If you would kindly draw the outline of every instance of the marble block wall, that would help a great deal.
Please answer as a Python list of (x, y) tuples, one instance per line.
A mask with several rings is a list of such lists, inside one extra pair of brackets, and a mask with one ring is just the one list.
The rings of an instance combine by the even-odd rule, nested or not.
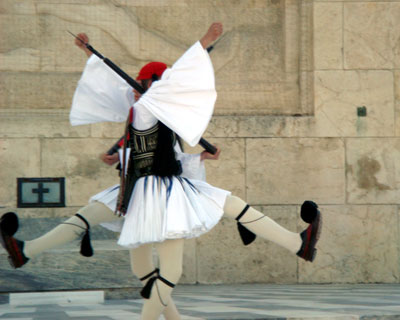
[[(204, 137), (223, 148), (220, 160), (207, 162), (208, 183), (230, 190), (290, 230), (301, 232), (306, 226), (299, 217), (300, 205), (306, 198), (318, 202), (324, 217), (324, 227), (314, 264), (303, 262), (276, 244), (258, 239), (248, 247), (242, 246), (234, 221), (224, 218), (210, 233), (186, 243), (183, 283), (354, 283), (399, 283), (400, 269), (399, 245), (400, 165), (400, 0), (143, 0), (0, 0), (0, 204), (2, 211), (17, 210), (26, 225), (40, 219), (42, 225), (50, 228), (52, 221), (69, 216), (86, 203), (90, 196), (118, 182), (116, 171), (98, 159), (122, 134), (124, 124), (106, 123), (74, 127), (69, 125), (68, 114), (73, 93), (87, 58), (73, 44), (73, 39), (65, 30), (88, 33), (93, 46), (134, 76), (143, 64), (152, 60), (164, 61), (170, 65), (205, 32), (212, 21), (221, 21), (224, 25), (224, 36), (210, 55), (215, 69), (218, 97), (214, 115)], [(66, 208), (16, 209), (16, 181), (17, 177), (66, 177)], [(50, 273), (51, 265), (61, 266), (67, 258), (61, 253), (67, 251), (69, 273), (80, 262), (68, 247), (37, 260), (29, 270), (13, 277), (23, 283), (14, 290), (44, 289), (42, 280)], [(121, 250), (114, 254), (108, 249), (115, 237), (100, 232), (98, 241), (107, 267), (114, 260), (123, 265), (123, 277), (130, 277), (128, 252)], [(69, 274), (55, 281), (48, 289), (94, 288), (97, 283), (71, 282)], [(0, 252), (0, 291), (13, 291), (6, 283), (12, 274), (6, 265), (4, 252)], [(139, 283), (132, 276), (125, 286), (120, 278), (114, 285), (106, 279), (99, 280), (98, 287), (135, 286)], [(87, 276), (90, 266), (76, 272), (78, 278)], [(200, 152), (200, 147), (186, 149), (192, 153)]]

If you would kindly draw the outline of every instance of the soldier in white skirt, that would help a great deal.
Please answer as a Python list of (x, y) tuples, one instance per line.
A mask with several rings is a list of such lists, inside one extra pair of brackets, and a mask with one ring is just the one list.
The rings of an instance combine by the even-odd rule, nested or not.
[[(224, 214), (238, 221), (239, 231), (245, 244), (251, 243), (257, 235), (280, 245), (307, 261), (313, 261), (322, 224), (321, 215), (316, 204), (311, 201), (304, 202), (301, 209), (301, 215), (304, 221), (310, 223), (309, 227), (301, 233), (290, 232), (228, 191), (214, 187), (205, 182), (201, 158), (213, 157), (209, 155), (184, 155), (177, 142), (181, 138), (191, 146), (196, 145), (207, 127), (212, 115), (216, 98), (213, 67), (206, 48), (222, 34), (222, 25), (214, 22), (200, 41), (196, 42), (170, 69), (161, 67), (159, 63), (146, 65), (138, 78), (148, 90), (132, 105), (131, 89), (94, 55), (89, 58), (74, 97), (70, 118), (73, 125), (85, 124), (101, 121), (120, 121), (127, 118), (124, 146), (120, 152), (121, 170), (121, 183), (92, 197), (89, 205), (79, 210), (77, 214), (43, 236), (31, 241), (22, 241), (14, 238), (18, 223), (15, 213), (6, 213), (0, 220), (1, 244), (9, 252), (10, 261), (15, 268), (19, 268), (41, 252), (76, 239), (78, 230), (85, 230), (81, 253), (89, 257), (93, 253), (87, 243), (90, 227), (99, 224), (121, 233), (117, 244), (131, 249), (132, 270), (145, 285), (141, 295), (146, 299), (143, 306), (141, 318), (147, 320), (158, 319), (163, 312), (167, 319), (181, 319), (171, 298), (171, 292), (181, 276), (184, 239), (197, 237), (211, 230)], [(159, 267), (155, 270), (152, 260), (152, 249), (153, 245), (159, 256)]]

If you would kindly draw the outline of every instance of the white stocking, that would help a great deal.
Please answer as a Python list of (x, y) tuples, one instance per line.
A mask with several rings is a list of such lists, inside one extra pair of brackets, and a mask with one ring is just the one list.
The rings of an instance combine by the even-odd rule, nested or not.
[[(176, 240), (167, 240), (161, 243), (157, 243), (155, 246), (159, 255), (160, 265), (160, 276), (171, 283), (176, 284), (181, 276), (182, 270), (182, 265), (184, 241), (183, 239), (178, 239)], [(161, 314), (170, 300), (170, 298), (173, 288), (167, 285), (159, 279), (157, 279), (152, 288), (150, 299), (145, 300), (142, 311), (141, 318), (143, 320), (158, 320)]]
[[(302, 242), (300, 234), (291, 232), (281, 226), (267, 216), (251, 207), (249, 207), (245, 214), (239, 220), (243, 225), (246, 228), (255, 234), (265, 239), (273, 242), (289, 250), (293, 253), (296, 253), (300, 249)], [(224, 206), (224, 212), (226, 216), (235, 219), (242, 211), (246, 207), (247, 203), (235, 196), (228, 196)]]
[[(24, 253), (28, 258), (32, 258), (38, 254), (49, 249), (56, 247), (74, 240), (86, 229), (86, 225), (81, 219), (76, 216), (73, 216), (44, 235), (31, 241), (25, 241), (24, 249)], [(111, 221), (116, 219), (114, 212), (101, 202), (94, 202), (78, 210), (78, 213), (85, 218), (91, 227), (100, 223)]]
[[(132, 271), (139, 279), (145, 276), (156, 269), (155, 268), (153, 263), (152, 244), (146, 244), (136, 248), (130, 250), (130, 254), (131, 266)], [(180, 320), (181, 318), (177, 309), (174, 302), (171, 297), (168, 302), (168, 303), (163, 312), (163, 314), (166, 320)], [(143, 286), (147, 283), (148, 279), (142, 281)]]

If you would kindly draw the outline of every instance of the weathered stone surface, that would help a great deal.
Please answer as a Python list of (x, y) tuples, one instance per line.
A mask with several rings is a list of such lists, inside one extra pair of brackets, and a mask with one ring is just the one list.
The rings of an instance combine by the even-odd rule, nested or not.
[[(384, 70), (380, 71), (315, 71), (315, 110), (313, 116), (298, 117), (266, 116), (214, 116), (207, 131), (207, 135), (219, 137), (326, 137), (359, 136), (392, 136), (394, 132), (395, 121), (393, 116), (395, 108), (395, 102), (393, 89), (397, 81), (392, 72)], [(367, 113), (366, 117), (358, 116), (358, 108), (366, 107)]]
[(398, 41), (400, 34), (399, 28), (393, 27), (399, 19), (400, 15), (400, 2), (370, 2), (344, 3), (344, 19), (345, 23), (344, 30), (344, 60), (346, 69), (385, 69), (398, 68), (400, 65), (400, 42)]
[(394, 89), (395, 109), (395, 134), (396, 136), (400, 136), (400, 72), (395, 70), (394, 71)]
[(40, 51), (39, 20), (37, 16), (33, 15), (22, 15), (0, 14), (0, 28), (3, 30), (7, 30), (7, 32), (3, 32), (0, 41), (0, 70), (27, 71), (39, 71), (40, 67)]
[(299, 260), (299, 283), (330, 283), (391, 282), (398, 282), (399, 276), (399, 258), (398, 245), (399, 241), (398, 228), (398, 210), (396, 206), (363, 206), (322, 206), (321, 210), (323, 214), (324, 223), (321, 238), (317, 245), (318, 253), (314, 263), (310, 264)]
[[(9, 267), (4, 249), (0, 248), (0, 267), (1, 271), (0, 282), (0, 291), (4, 292), (15, 291), (60, 290), (107, 288), (125, 288), (141, 285), (136, 277), (132, 275), (130, 267), (129, 252), (116, 244), (118, 234), (107, 230), (99, 226), (91, 226), (91, 237), (94, 254), (90, 259), (79, 255), (80, 246), (79, 237), (75, 240), (58, 247), (52, 248), (34, 257), (22, 268), (16, 271)], [(23, 240), (31, 240), (41, 236), (63, 222), (66, 218), (49, 218), (23, 217), (18, 210), (20, 228), (16, 234), (17, 238)]]
[[(74, 33), (85, 32), (89, 36), (90, 42), (97, 50), (120, 66), (126, 71), (135, 75), (141, 65), (143, 60), (147, 60), (142, 54), (140, 45), (141, 41), (141, 34), (135, 9), (119, 6), (112, 3), (103, 1), (101, 4), (89, 5), (61, 2), (48, 3), (44, 2), (37, 4), (37, 9), (41, 17), (44, 28), (42, 53), (43, 57), (42, 64), (43, 70), (52, 71), (79, 72), (82, 68), (87, 57), (74, 46), (74, 39), (64, 30), (69, 30)], [(158, 40), (166, 48), (173, 47), (159, 36), (152, 33), (144, 40), (150, 43)], [(158, 57), (154, 54), (151, 60), (164, 60), (165, 56), (161, 49), (158, 53)]]
[(246, 166), (247, 200), (253, 204), (299, 204), (308, 199), (323, 203), (343, 203), (345, 195), (344, 158), (344, 143), (339, 139), (246, 139)]
[(205, 162), (206, 170), (207, 182), (216, 187), (231, 191), (233, 195), (243, 198), (245, 197), (245, 143), (244, 139), (209, 139), (208, 141), (220, 147), (222, 150), (218, 161), (209, 160)]
[[(217, 6), (210, 16), (210, 8), (213, 4), (206, 5), (198, 1), (186, 3), (183, 7), (180, 2), (158, 7), (151, 2), (146, 6), (139, 2), (137, 6), (124, 1), (91, 6), (78, 4), (73, 1), (59, 2), (41, 2), (37, 4), (37, 10), (40, 15), (43, 28), (43, 45), (41, 49), (41, 66), (43, 71), (55, 71), (76, 72), (82, 69), (82, 55), (78, 54), (64, 30), (71, 29), (76, 33), (82, 30), (89, 34), (92, 43), (97, 49), (132, 73), (136, 73), (144, 61), (159, 60), (171, 64), (183, 53), (186, 48), (200, 38), (206, 30), (209, 23), (215, 20), (227, 21), (225, 37), (218, 44), (219, 52), (212, 53), (217, 73), (220, 98), (216, 112), (250, 114), (251, 112), (262, 113), (287, 114), (300, 113), (304, 111), (298, 100), (300, 94), (299, 83), (299, 70), (295, 68), (299, 53), (304, 51), (299, 45), (298, 23), (302, 4), (297, 1), (273, 2), (236, 2), (231, 5)], [(192, 16), (190, 25), (183, 19), (174, 19), (183, 16)], [(282, 40), (291, 39), (284, 50)], [(258, 41), (258, 37), (264, 38), (262, 42)], [(170, 23), (172, 16), (175, 23)], [(285, 24), (281, 23), (285, 16)]]
[(33, 72), (39, 70), (40, 56), (39, 51), (35, 49), (27, 48), (22, 48), (20, 49), (16, 49), (8, 52), (0, 53), (0, 70), (4, 70), (25, 71)]
[[(313, 0), (316, 2), (341, 2), (346, 3), (357, 2), (361, 2), (358, 0)], [(378, 2), (398, 2), (398, 0), (363, 0), (364, 3), (373, 2), (373, 3)]]
[[(315, 112), (313, 116), (298, 117), (266, 116), (214, 116), (207, 131), (207, 135), (219, 137), (329, 137), (354, 136), (392, 136), (394, 131), (394, 97), (393, 88), (397, 81), (389, 71), (317, 71), (315, 77)], [(357, 116), (358, 107), (366, 107), (367, 113), (366, 117)]]
[(348, 139), (346, 146), (346, 152), (347, 202), (355, 204), (394, 204), (398, 203), (400, 195), (400, 184), (398, 180), (400, 167), (400, 140), (395, 138), (387, 138), (383, 144), (381, 139), (374, 138), (369, 139)]
[[(219, 160), (205, 160), (206, 174), (206, 178), (207, 182), (216, 187), (230, 191), (234, 195), (243, 198), (245, 197), (245, 141), (242, 139), (231, 139), (211, 138), (207, 138), (208, 142), (221, 148)], [(187, 153), (194, 154), (201, 153), (204, 149), (198, 144), (194, 149), (184, 143), (184, 151)]]
[[(224, 217), (215, 228), (205, 235), (197, 239), (197, 257), (198, 283), (232, 283), (255, 282), (284, 283), (290, 283), (297, 282), (297, 269), (296, 256), (271, 242), (267, 242), (261, 238), (257, 238), (256, 241), (248, 246), (243, 245), (239, 236), (235, 221)], [(292, 231), (296, 231), (298, 212), (298, 207), (294, 206), (269, 206), (267, 207), (256, 207), (265, 214), (286, 228)]]
[[(46, 217), (42, 218), (34, 217), (25, 217), (21, 216), (18, 211), (19, 223), (19, 228), (16, 234), (15, 233), (16, 238), (23, 240), (31, 240), (41, 236), (54, 228), (65, 221), (67, 217)], [(119, 248), (116, 244), (116, 240), (118, 237), (118, 233), (115, 233), (98, 225), (92, 225), (91, 228), (91, 240), (103, 240), (101, 241), (110, 240), (114, 240), (109, 243), (105, 243), (99, 242), (100, 247), (104, 249), (108, 248), (110, 246), (115, 245), (115, 248)], [(62, 247), (66, 250), (72, 246), (68, 243)], [(74, 251), (79, 250), (79, 246), (74, 243), (73, 247)], [(79, 237), (77, 237), (77, 242), (79, 245)], [(74, 215), (77, 212), (74, 212), (70, 217)]]
[(18, 109), (14, 110), (6, 109), (0, 109), (0, 137), (21, 138), (32, 137), (49, 138), (72, 137), (90, 137), (90, 126), (78, 126), (72, 127), (68, 118), (69, 111), (59, 110), (46, 110)]
[(34, 4), (35, 0), (2, 0), (0, 3), (0, 14), (5, 14), (24, 15), (35, 14), (35, 8)]
[(42, 152), (42, 161), (41, 172), (43, 176), (56, 177), (66, 177), (66, 204), (69, 206), (81, 206), (86, 205), (91, 196), (119, 182), (118, 173), (113, 166), (109, 166), (105, 164), (99, 159), (99, 155), (107, 150), (114, 143), (113, 139), (51, 139), (43, 141)]
[(342, 29), (343, 23), (343, 7), (342, 3), (320, 3), (314, 3), (314, 64), (316, 70), (325, 69), (342, 69), (342, 64), (343, 62), (342, 55), (343, 43), (342, 45), (343, 33)]
[(91, 124), (90, 126), (91, 132), (91, 136), (97, 138), (114, 138), (115, 140), (116, 141), (124, 135), (125, 127), (125, 121), (124, 123), (104, 122), (106, 123), (101, 123)]
[(183, 270), (182, 275), (179, 281), (180, 284), (193, 284), (197, 282), (197, 248), (196, 239), (185, 240), (184, 248), (183, 265)]
[(81, 206), (56, 207), (52, 208), (17, 208), (15, 203), (11, 206), (8, 206), (0, 211), (3, 212), (12, 211), (17, 213), (19, 218), (25, 219), (30, 218), (68, 218), (77, 213)]
[[(393, 116), (394, 110), (393, 73), (389, 71), (317, 71), (315, 74), (315, 111), (316, 131), (325, 136), (391, 136), (394, 132), (394, 121)], [(358, 108), (366, 107), (367, 113), (366, 117), (358, 116)]]
[(15, 206), (17, 202), (17, 178), (22, 177), (39, 177), (41, 173), (40, 170), (40, 143), (38, 139), (0, 139), (0, 166), (3, 170), (0, 170), (0, 206)]
[(1, 271), (0, 284), (0, 291), (4, 292), (15, 291), (63, 290), (85, 289), (116, 288), (139, 287), (140, 283), (131, 271), (128, 251), (119, 249), (116, 245), (111, 245), (116, 241), (112, 240), (92, 242), (96, 254), (89, 258), (80, 255), (78, 243), (75, 242), (58, 249), (53, 249), (40, 254), (30, 261), (22, 268), (18, 270), (11, 269), (6, 258), (6, 254), (1, 248), (0, 257), (0, 267)]
[(174, 6), (172, 7), (181, 6), (187, 6), (187, 0), (140, 0), (132, 2), (133, 1), (127, 0), (116, 0), (115, 2), (122, 6), (133, 7), (153, 7)]
[[(38, 20), (40, 25), (40, 41), (33, 42), (40, 48), (37, 52), (23, 51), (25, 47), (18, 47), (12, 58), (22, 69), (15, 67), (9, 60), (7, 64), (13, 71), (24, 70), (29, 67), (19, 64), (20, 59), (33, 64), (20, 54), (38, 56), (35, 67), (44, 72), (81, 72), (85, 58), (73, 45), (73, 39), (64, 31), (70, 29), (76, 33), (84, 31), (90, 36), (91, 42), (97, 49), (123, 67), (128, 73), (135, 74), (143, 63), (150, 60), (160, 60), (172, 64), (184, 51), (187, 47), (202, 36), (210, 22), (217, 20), (225, 20), (225, 36), (218, 45), (219, 52), (213, 53), (213, 58), (217, 72), (220, 97), (216, 110), (221, 113), (263, 114), (268, 113), (289, 114), (306, 112), (299, 101), (300, 90), (299, 83), (302, 79), (299, 74), (298, 56), (305, 52), (299, 45), (298, 23), (304, 15), (303, 4), (296, 1), (274, 2), (235, 2), (228, 6), (217, 5), (214, 13), (210, 16), (210, 8), (215, 4), (196, 1), (182, 2), (170, 2), (165, 6), (158, 7), (149, 1), (147, 6), (139, 2), (136, 6), (123, 1), (118, 3), (91, 1), (40, 1), (35, 4), (36, 14), (28, 17)], [(194, 18), (189, 25), (184, 19), (174, 19), (174, 24), (169, 23), (172, 17), (189, 15)], [(19, 32), (14, 42), (24, 42)], [(312, 88), (307, 87), (304, 93), (311, 92)], [(259, 42), (257, 37), (262, 37), (265, 41)], [(284, 51), (282, 39), (286, 41)], [(41, 88), (50, 88), (43, 84)], [(239, 43), (244, 50), (239, 50)], [(7, 46), (12, 41), (6, 41)], [(284, 16), (285, 23), (281, 24)], [(304, 29), (306, 33), (311, 31)]]
[(137, 0), (133, 2), (129, 0), (117, 0), (113, 2), (119, 3), (119, 5), (139, 7), (140, 6), (164, 6), (173, 7), (180, 6), (201, 8), (218, 7), (226, 7), (228, 3), (232, 6), (234, 5), (237, 9), (260, 8), (267, 8), (270, 6), (269, 2), (262, 0), (256, 0), (249, 2), (245, 0), (237, 1), (230, 1), (216, 2), (212, 0)]
[(71, 106), (73, 94), (75, 90), (77, 82), (81, 74), (51, 73), (12, 72), (2, 72), (0, 78), (0, 108), (7, 109), (69, 109)]
[(314, 116), (295, 117), (279, 116), (214, 116), (210, 123), (207, 131), (204, 137), (288, 137), (314, 137), (318, 136), (316, 129), (316, 121)]

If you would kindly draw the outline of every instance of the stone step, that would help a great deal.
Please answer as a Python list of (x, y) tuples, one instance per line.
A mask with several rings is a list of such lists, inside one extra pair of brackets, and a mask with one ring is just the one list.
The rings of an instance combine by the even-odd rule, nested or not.
[(84, 291), (80, 292), (72, 291), (64, 291), (60, 292), (51, 292), (29, 293), (14, 293), (9, 295), (9, 305), (14, 306), (33, 306), (38, 305), (61, 304), (95, 304), (104, 303), (104, 291)]
[[(84, 257), (79, 254), (80, 246), (80, 239), (57, 248), (51, 249), (37, 256), (21, 268), (15, 270), (8, 263), (7, 254), (4, 249), (0, 247), (0, 293), (67, 290), (86, 290), (105, 289), (109, 292), (114, 292), (117, 296), (121, 295), (115, 291), (133, 291), (129, 289), (141, 287), (140, 282), (132, 274), (130, 267), (129, 251), (116, 244), (118, 235), (99, 226), (94, 226), (91, 231), (92, 245), (95, 253), (91, 258)], [(53, 228), (66, 219), (64, 218), (25, 218), (20, 220), (20, 228), (14, 237), (24, 240), (30, 240), (40, 236)]]
[(52, 249), (37, 256), (21, 268), (15, 270), (9, 265), (6, 252), (2, 249), (0, 256), (0, 292), (22, 292), (43, 291), (66, 290), (121, 289), (137, 288), (141, 286), (140, 283), (132, 273), (130, 267), (130, 263), (129, 252), (116, 245), (115, 240), (94, 240), (92, 243), (95, 254), (89, 258), (81, 256), (77, 244), (70, 244), (56, 249)]

